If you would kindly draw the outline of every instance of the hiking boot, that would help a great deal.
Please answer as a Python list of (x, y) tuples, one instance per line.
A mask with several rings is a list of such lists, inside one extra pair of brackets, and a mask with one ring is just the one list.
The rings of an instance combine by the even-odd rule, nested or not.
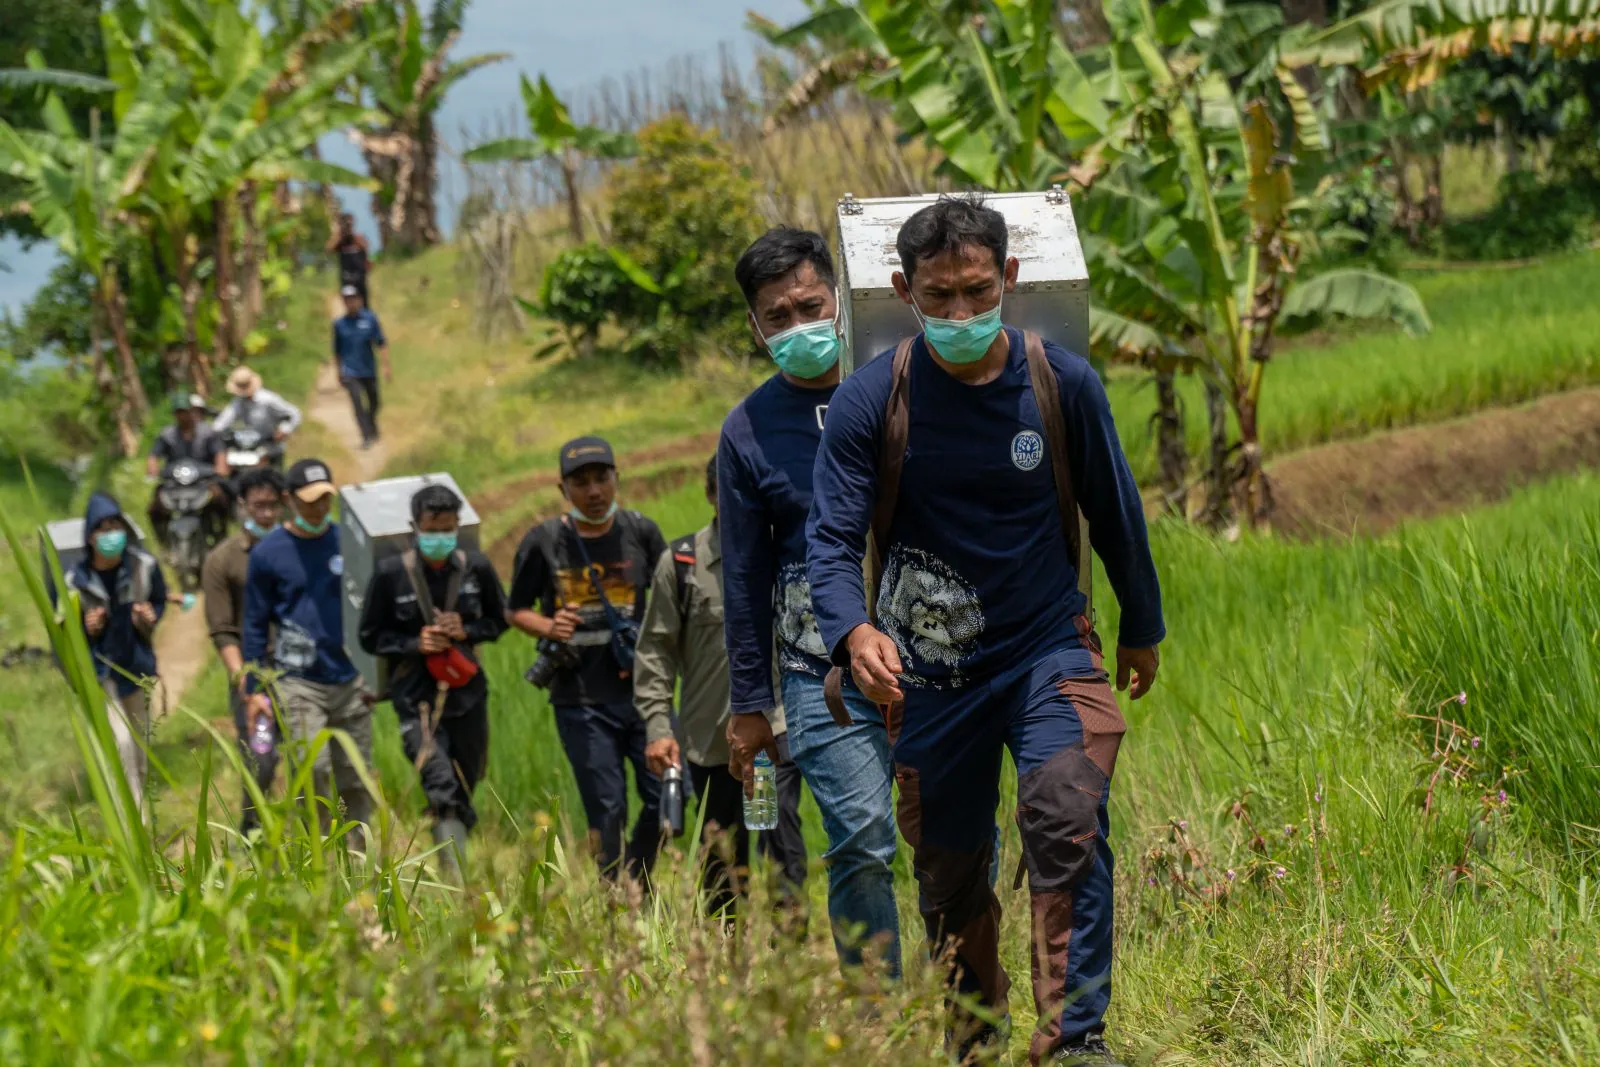
[(452, 817), (436, 821), (432, 833), (434, 842), (445, 846), (435, 855), (442, 875), (456, 882), (462, 881), (462, 865), (466, 856), (467, 827), (460, 821)]
[(1100, 1034), (1090, 1034), (1076, 1042), (1064, 1046), (1057, 1051), (1055, 1058), (1049, 1062), (1056, 1067), (1127, 1067), (1114, 1056), (1108, 1045)]
[(996, 1063), (1004, 1054), (1009, 1043), (1012, 1028), (1010, 1014), (1005, 1014), (993, 1025), (967, 1015), (962, 1035), (959, 1039), (955, 1028), (947, 1029), (945, 1045), (953, 1063), (961, 1066)]

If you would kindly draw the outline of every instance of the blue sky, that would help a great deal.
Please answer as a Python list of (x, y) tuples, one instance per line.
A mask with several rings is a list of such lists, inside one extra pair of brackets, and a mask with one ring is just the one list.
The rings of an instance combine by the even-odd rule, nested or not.
[[(648, 68), (660, 69), (672, 58), (700, 53), (713, 60), (721, 42), (749, 42), (743, 28), (748, 9), (779, 21), (795, 20), (806, 12), (802, 0), (473, 0), (455, 55), (508, 51), (511, 59), (477, 72), (453, 91), (442, 112), (440, 129), (449, 140), (463, 123), (472, 128), (519, 105), (518, 73), (545, 74), (559, 91), (570, 94), (609, 78)], [(10, 239), (0, 242), (0, 285), (0, 307), (16, 307), (27, 300), (50, 267), (54, 253), (42, 244), (25, 253)], [(324, 144), (329, 157), (358, 170), (363, 168), (357, 151), (342, 137)], [(365, 206), (365, 193), (344, 196), (348, 207)]]

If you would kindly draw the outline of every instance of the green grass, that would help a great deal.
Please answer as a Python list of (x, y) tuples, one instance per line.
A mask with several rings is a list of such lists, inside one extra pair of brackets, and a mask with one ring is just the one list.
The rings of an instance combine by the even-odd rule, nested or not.
[[(1380, 669), (1398, 616), (1414, 617), (1421, 568), (1462, 568), (1470, 558), (1529, 562), (1485, 571), (1508, 603), (1549, 594), (1537, 564), (1580, 542), (1600, 495), (1600, 477), (1556, 482), (1466, 519), (1417, 524), (1379, 540), (1304, 545), (1250, 538), (1230, 546), (1166, 523), (1154, 535), (1172, 629), (1157, 692), (1133, 707), (1112, 808), (1119, 859), (1119, 953), (1113, 1035), (1132, 1056), (1202, 1064), (1585, 1063), (1600, 1055), (1591, 1006), (1600, 991), (1600, 903), (1580, 861), (1548, 847), (1539, 777), (1574, 761), (1596, 729), (1594, 702), (1572, 701), (1541, 719), (1528, 715), (1532, 694), (1452, 653), (1450, 670), (1412, 692)], [(13, 847), (25, 822), (15, 924), (0, 923), (0, 964), (11, 977), (0, 999), (1, 1040), (49, 1049), (40, 1034), (71, 1035), (59, 1047), (96, 1058), (399, 1059), (470, 1063), (553, 1054), (571, 1064), (695, 1062), (700, 1054), (765, 1062), (931, 1063), (939, 1035), (930, 975), (916, 967), (906, 988), (877, 994), (837, 984), (823, 922), (823, 878), (813, 874), (811, 936), (802, 950), (770, 950), (759, 913), (743, 936), (727, 941), (689, 918), (681, 865), (669, 856), (656, 905), (615, 911), (576, 854), (559, 850), (547, 826), (581, 828), (575, 794), (543, 696), (519, 679), (532, 647), (510, 637), (489, 652), (495, 750), (479, 800), (486, 821), (474, 861), (477, 890), (461, 900), (430, 884), (415, 860), (417, 795), (383, 708), (377, 761), (386, 794), (402, 800), (389, 861), (319, 872), (304, 840), (292, 834), (260, 860), (220, 851), (210, 867), (184, 862), (187, 846), (170, 849), (174, 886), (141, 914), (95, 839), (67, 847), (59, 817), (7, 815)], [(1497, 772), (1444, 780), (1428, 813), (1417, 799), (1433, 772), (1425, 737), (1405, 714), (1460, 686), (1470, 689), (1470, 724), (1494, 746), (1521, 721), (1568, 722), (1539, 748), (1495, 748), (1518, 771), (1500, 804)], [(166, 829), (192, 822), (206, 749), (178, 742), (198, 729), (180, 721), (162, 752), (181, 785), (162, 807)], [(1026, 985), (1026, 903), (1003, 879), (1004, 953), (1015, 980)], [(673, 534), (707, 518), (695, 486), (643, 504)], [(1500, 631), (1503, 662), (1530, 661), (1553, 639), (1542, 626)], [(221, 834), (237, 790), (229, 774), (214, 788), (209, 811)], [(902, 913), (910, 958), (920, 941), (910, 878), (901, 875)], [(865, 1022), (843, 998), (882, 997), (883, 1014)], [(1562, 576), (1593, 602), (1595, 573), (1574, 567)], [(1021, 987), (1012, 998), (1020, 1035), (1033, 1021)], [(1002, 871), (1015, 864), (1016, 838), (1006, 819)], [(1101, 630), (1115, 633), (1115, 606), (1105, 600)], [(64, 849), (77, 859), (59, 869), (46, 858)]]
[[(1339, 340), (1321, 344), (1285, 342), (1268, 366), (1261, 401), (1261, 439), (1269, 457), (1333, 440), (1360, 437), (1379, 430), (1439, 421), (1600, 381), (1600, 304), (1592, 298), (1600, 283), (1600, 254), (1592, 250), (1517, 269), (1485, 267), (1410, 275), (1426, 302), (1435, 327), (1429, 335), (1414, 339), (1390, 330), (1338, 331)], [(1133, 470), (1141, 482), (1154, 481), (1157, 472), (1151, 416), (1155, 410), (1155, 394), (1144, 375), (1117, 375), (1107, 389)], [(1196, 378), (1179, 381), (1191, 452), (1201, 456), (1206, 426), (1203, 393)]]

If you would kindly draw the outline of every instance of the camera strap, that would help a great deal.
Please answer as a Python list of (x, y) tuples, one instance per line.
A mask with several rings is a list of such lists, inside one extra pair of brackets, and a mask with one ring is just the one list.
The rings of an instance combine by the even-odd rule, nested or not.
[[(599, 574), (588, 553), (582, 536), (567, 516), (562, 516), (561, 520), (564, 526), (571, 530), (577, 544), (579, 555), (591, 585), (603, 608), (609, 627), (613, 634), (623, 632), (626, 627), (620, 615), (609, 599), (600, 581)], [(616, 519), (620, 524), (623, 513), (619, 511)], [(626, 529), (622, 541), (626, 545)]]

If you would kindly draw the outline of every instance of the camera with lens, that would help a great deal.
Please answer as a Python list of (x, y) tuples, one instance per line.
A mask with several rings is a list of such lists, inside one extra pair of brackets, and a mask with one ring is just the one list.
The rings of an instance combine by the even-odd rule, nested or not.
[(525, 674), (526, 681), (539, 688), (548, 689), (559, 672), (576, 669), (579, 659), (578, 650), (568, 643), (545, 638), (540, 640), (537, 645), (538, 657)]

